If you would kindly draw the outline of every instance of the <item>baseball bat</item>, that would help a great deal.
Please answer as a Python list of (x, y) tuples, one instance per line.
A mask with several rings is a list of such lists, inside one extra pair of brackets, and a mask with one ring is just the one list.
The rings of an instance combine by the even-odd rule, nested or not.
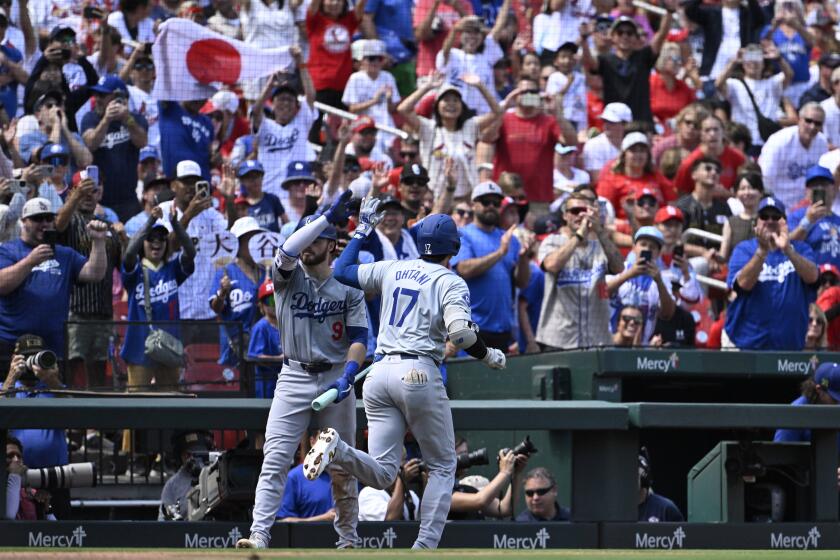
[[(311, 406), (312, 409), (317, 412), (333, 403), (338, 396), (338, 392), (335, 388), (331, 388), (323, 393), (312, 401)], [(368, 374), (372, 367), (371, 365), (356, 374), (354, 378), (354, 384), (359, 382)]]

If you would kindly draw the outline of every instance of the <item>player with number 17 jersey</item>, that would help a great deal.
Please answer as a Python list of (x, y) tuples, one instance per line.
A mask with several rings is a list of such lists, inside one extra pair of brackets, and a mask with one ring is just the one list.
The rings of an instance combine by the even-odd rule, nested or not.
[(451, 270), (436, 264), (417, 259), (408, 261), (389, 261), (360, 265), (358, 272), (359, 283), (364, 291), (382, 293), (381, 321), (377, 341), (376, 355), (407, 353), (428, 357), (440, 364), (444, 357), (446, 339), (448, 335), (443, 318), (443, 309), (450, 306), (463, 308), (465, 315), (470, 313), (469, 291), (465, 281)]

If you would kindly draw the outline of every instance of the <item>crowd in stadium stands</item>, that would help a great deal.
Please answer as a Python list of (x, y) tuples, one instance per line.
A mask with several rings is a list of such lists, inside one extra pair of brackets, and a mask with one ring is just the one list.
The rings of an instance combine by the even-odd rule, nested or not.
[[(212, 359), (229, 369), (242, 368), (242, 357), (263, 360), (256, 374), (258, 396), (271, 397), (282, 352), (266, 260), (253, 254), (249, 241), (266, 231), (287, 237), (300, 221), (349, 188), (357, 199), (380, 196), (384, 218), (360, 255), (363, 262), (417, 258), (421, 252), (408, 228), (431, 213), (450, 213), (461, 231), (461, 248), (451, 267), (468, 282), (474, 319), (486, 344), (515, 354), (597, 347), (686, 347), (790, 351), (840, 348), (840, 51), (837, 4), (823, 0), (655, 0), (646, 9), (626, 0), (302, 0), (0, 0), (0, 368), (8, 374), (3, 389), (64, 385), (102, 387), (110, 375), (126, 372), (128, 389), (175, 388), (184, 377), (180, 368), (150, 362), (143, 348), (153, 320), (185, 343), (217, 349)], [(155, 76), (182, 65), (186, 84), (197, 63), (218, 74), (232, 59), (173, 60), (154, 39), (173, 17), (189, 20), (220, 36), (261, 49), (287, 47), (288, 67), (263, 78), (205, 87), (206, 97), (184, 100), (175, 82), (157, 88)], [(60, 377), (21, 366), (21, 347), (52, 349), (61, 361)], [(62, 459), (39, 457), (38, 442), (20, 437), (30, 467)], [(369, 296), (370, 353), (374, 350), (380, 300)], [(340, 227), (336, 257), (353, 232), (353, 217)], [(214, 241), (230, 253), (226, 261), (213, 260), (207, 244)], [(523, 482), (544, 489), (550, 473), (531, 473)], [(224, 327), (184, 329), (183, 319)], [(109, 322), (115, 318), (137, 322), (120, 331)], [(515, 459), (503, 461), (513, 477)]]

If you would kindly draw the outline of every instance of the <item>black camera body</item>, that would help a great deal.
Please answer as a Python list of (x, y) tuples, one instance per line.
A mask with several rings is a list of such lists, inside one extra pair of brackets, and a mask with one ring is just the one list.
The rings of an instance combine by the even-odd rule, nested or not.
[(524, 455), (529, 456), (534, 453), (538, 453), (538, 450), (530, 439), (530, 435), (526, 435), (524, 439), (518, 444), (512, 448), (506, 448), (502, 449), (502, 454), (506, 454), (512, 451), (516, 455)]

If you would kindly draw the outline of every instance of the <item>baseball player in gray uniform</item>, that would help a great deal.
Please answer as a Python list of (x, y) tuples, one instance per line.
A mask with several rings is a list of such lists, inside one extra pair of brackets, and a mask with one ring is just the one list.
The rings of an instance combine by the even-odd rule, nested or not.
[[(419, 534), (412, 548), (437, 548), (450, 505), (456, 467), (455, 443), (451, 413), (439, 366), (444, 357), (446, 339), (493, 368), (504, 368), (507, 360), (500, 350), (486, 347), (476, 333), (477, 329), (471, 320), (469, 291), (464, 280), (447, 267), (450, 259), (460, 248), (459, 234), (451, 217), (441, 214), (431, 215), (415, 226), (416, 244), (421, 253), (421, 259), (356, 265), (359, 248), (381, 218), (376, 212), (378, 200), (364, 201), (358, 226), (353, 238), (335, 264), (335, 277), (344, 284), (383, 295), (376, 353), (378, 358), (364, 383), (364, 403), (368, 421), (368, 454), (355, 449), (352, 440), (344, 440), (340, 425), (322, 431), (304, 461), (304, 474), (311, 480), (316, 479), (327, 465), (340, 465), (367, 485), (380, 489), (388, 488), (397, 477), (401, 462), (405, 430), (409, 428), (417, 441), (429, 470), (429, 479), (422, 498)], [(352, 397), (352, 379), (345, 375), (335, 383), (340, 399)]]
[[(354, 375), (365, 358), (368, 320), (362, 291), (340, 283), (332, 276), (329, 255), (334, 250), (337, 236), (333, 223), (345, 216), (349, 190), (322, 216), (310, 216), (302, 221), (302, 226), (286, 240), (275, 258), (273, 269), (274, 290), (285, 358), (279, 377), (266, 426), (263, 463), (257, 487), (250, 537), (237, 541), (236, 548), (266, 548), (270, 539), (270, 530), (281, 505), (288, 471), (302, 434), (306, 434), (312, 413), (310, 402), (343, 374)], [(357, 547), (358, 490), (357, 481), (340, 468), (330, 471), (336, 512), (334, 525), (339, 536), (338, 548)], [(337, 426), (342, 438), (350, 442), (355, 440), (355, 397), (349, 395), (341, 404), (318, 413), (316, 418), (320, 426)]]

